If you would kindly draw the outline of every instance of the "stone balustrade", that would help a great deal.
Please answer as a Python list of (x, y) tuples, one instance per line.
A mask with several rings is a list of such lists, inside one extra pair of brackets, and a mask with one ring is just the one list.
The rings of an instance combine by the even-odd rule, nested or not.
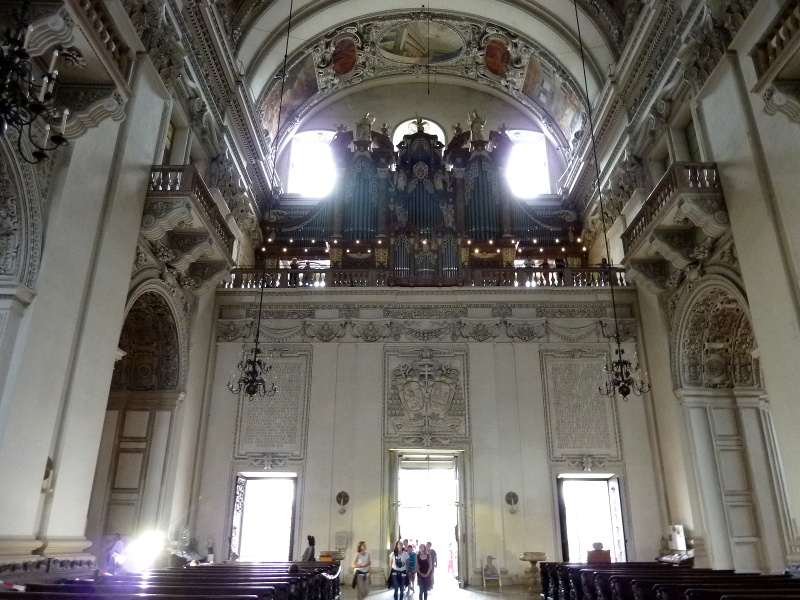
[(750, 54), (753, 60), (758, 80), (757, 84), (753, 87), (753, 92), (760, 93), (764, 92), (776, 79), (780, 79), (780, 73), (792, 60), (800, 47), (800, 0), (790, 0), (784, 7), (773, 22), (753, 48)]
[(127, 88), (126, 82), (131, 60), (129, 47), (124, 41), (103, 1), (99, 0), (68, 0), (68, 4), (80, 25), (83, 32), (114, 81), (122, 90)]
[[(687, 216), (699, 219), (704, 210), (695, 211), (694, 206), (697, 202), (706, 203), (707, 200), (724, 206), (717, 168), (714, 163), (692, 163), (676, 162), (671, 165), (669, 169), (652, 191), (622, 236), (626, 260), (646, 238), (660, 225), (672, 225), (678, 216)], [(699, 226), (713, 228), (712, 222), (719, 211), (719, 206), (708, 205), (706, 211), (712, 218), (709, 222), (697, 223)]]
[[(587, 287), (610, 287), (612, 283), (616, 287), (629, 287), (624, 268), (576, 267), (556, 268), (532, 267), (510, 268), (463, 269), (461, 278), (454, 284), (454, 279), (439, 280), (418, 278), (397, 280), (394, 273), (387, 269), (352, 269), (340, 268), (318, 269), (288, 269), (278, 268), (266, 269), (267, 287), (283, 289), (297, 287), (312, 289), (333, 287), (337, 288), (350, 287), (376, 288), (401, 286), (432, 287), (455, 286), (478, 287), (564, 288)], [(262, 271), (255, 268), (235, 268), (221, 286), (230, 289), (258, 289)]]
[(232, 253), (235, 237), (225, 220), (210, 192), (194, 165), (181, 165), (179, 166), (153, 166), (148, 194), (148, 200), (179, 200), (184, 198), (188, 200), (192, 209), (204, 223), (205, 227), (221, 246), (227, 249), (228, 256)]

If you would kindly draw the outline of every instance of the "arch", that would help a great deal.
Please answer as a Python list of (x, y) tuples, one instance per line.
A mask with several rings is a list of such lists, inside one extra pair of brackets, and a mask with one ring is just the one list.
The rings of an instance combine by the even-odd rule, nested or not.
[(746, 299), (739, 288), (725, 278), (715, 275), (709, 275), (702, 279), (688, 295), (676, 312), (679, 317), (676, 340), (673, 348), (674, 382), (678, 389), (691, 388), (721, 389), (738, 387), (761, 388), (761, 380), (758, 359), (753, 357), (756, 344)]
[(0, 284), (21, 285), (34, 290), (38, 275), (41, 259), (42, 241), (41, 192), (33, 167), (18, 160), (12, 141), (7, 136), (0, 144)]
[(151, 337), (137, 350), (138, 356), (125, 356), (115, 367), (112, 388), (144, 391), (149, 389), (172, 390), (183, 393), (186, 383), (188, 363), (188, 322), (189, 304), (182, 291), (160, 280), (148, 280), (137, 287), (130, 293), (126, 308), (126, 316), (120, 336), (120, 349), (129, 352), (122, 344), (126, 343), (132, 348), (132, 338), (137, 333), (135, 320), (145, 321), (152, 334), (158, 334), (158, 339)]
[[(559, 44), (565, 44), (570, 51), (576, 51), (570, 43), (568, 32), (563, 32), (550, 44), (495, 23), (490, 18), (445, 11), (429, 13), (385, 12), (372, 14), (322, 32), (316, 30), (300, 37), (304, 42), (290, 50), (285, 73), (280, 79), (274, 76), (282, 68), (283, 62), (260, 60), (258, 69), (249, 73), (248, 77), (261, 114), (262, 126), (272, 140), (278, 138), (277, 147), (281, 148), (292, 131), (331, 97), (346, 95), (369, 86), (402, 84), (413, 81), (426, 73), (433, 73), (437, 80), (497, 93), (508, 102), (532, 115), (545, 126), (565, 152), (578, 137), (584, 126), (585, 92), (574, 72), (565, 66), (564, 53), (558, 50)], [(404, 64), (382, 55), (381, 41), (398, 27), (413, 23), (415, 19), (423, 19), (449, 29), (460, 39), (461, 49), (441, 64)], [(355, 56), (348, 57), (347, 68), (351, 69), (345, 78), (336, 72), (336, 44), (344, 36), (349, 36)], [(506, 51), (499, 58), (493, 53), (487, 65), (487, 45), (502, 40)], [(602, 84), (603, 76), (593, 72), (589, 92), (592, 98)]]

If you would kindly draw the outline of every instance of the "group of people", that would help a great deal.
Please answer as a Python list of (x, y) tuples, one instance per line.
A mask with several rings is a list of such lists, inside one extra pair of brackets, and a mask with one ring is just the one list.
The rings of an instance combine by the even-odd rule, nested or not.
[(402, 600), (405, 592), (412, 595), (415, 591), (415, 585), (419, 587), (419, 600), (427, 600), (429, 590), (434, 586), (434, 570), (438, 565), (436, 552), (432, 547), (431, 542), (420, 544), (410, 544), (408, 539), (397, 541), (390, 557), (391, 570), (389, 580), (394, 591), (394, 600)]

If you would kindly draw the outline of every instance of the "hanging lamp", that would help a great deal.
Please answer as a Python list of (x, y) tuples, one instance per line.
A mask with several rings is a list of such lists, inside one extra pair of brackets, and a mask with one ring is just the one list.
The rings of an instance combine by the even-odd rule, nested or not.
[(615, 293), (615, 276), (611, 269), (610, 248), (606, 223), (601, 181), (594, 129), (592, 107), (589, 95), (585, 52), (582, 38), (577, 0), (574, 0), (575, 15), (587, 106), (591, 146), (594, 163), (600, 213), (600, 219), (608, 264), (605, 268), (604, 279), (609, 283), (613, 312), (613, 333), (607, 334), (605, 323), (601, 322), (601, 328), (604, 335), (614, 341), (614, 358), (605, 365), (604, 370), (608, 379), (598, 388), (601, 394), (611, 397), (620, 396), (626, 402), (630, 393), (639, 396), (650, 391), (650, 385), (642, 380), (639, 375), (639, 365), (627, 359), (622, 344)]

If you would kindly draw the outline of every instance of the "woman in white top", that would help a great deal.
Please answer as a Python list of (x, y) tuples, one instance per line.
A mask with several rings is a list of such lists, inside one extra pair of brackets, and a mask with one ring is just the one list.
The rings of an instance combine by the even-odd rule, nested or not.
[(391, 573), (390, 577), (394, 591), (394, 600), (403, 600), (404, 588), (407, 582), (407, 568), (409, 556), (404, 549), (402, 542), (398, 540), (395, 545), (394, 550), (390, 556)]
[(354, 581), (357, 593), (357, 599), (362, 600), (368, 595), (370, 587), (369, 578), (369, 568), (371, 565), (370, 555), (366, 551), (367, 547), (365, 541), (359, 541), (357, 548), (357, 552), (353, 560), (352, 566), (354, 569)]

